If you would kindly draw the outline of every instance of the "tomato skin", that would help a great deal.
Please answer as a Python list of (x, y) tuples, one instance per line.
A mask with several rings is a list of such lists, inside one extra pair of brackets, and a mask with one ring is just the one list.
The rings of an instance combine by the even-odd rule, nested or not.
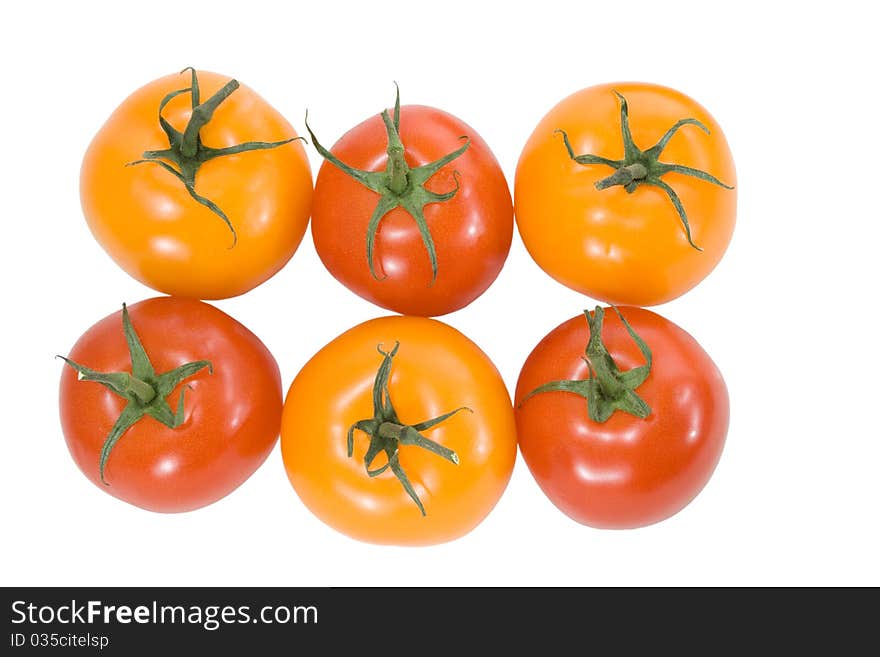
[[(227, 214), (239, 237), (233, 248), (233, 234), (218, 215), (194, 200), (179, 180), (156, 163), (125, 166), (141, 158), (145, 150), (168, 148), (168, 139), (158, 121), (159, 102), (169, 92), (191, 86), (188, 72), (161, 77), (134, 92), (116, 109), (92, 140), (81, 165), (80, 190), (83, 212), (95, 238), (119, 266), (142, 283), (167, 294), (204, 299), (217, 299), (240, 295), (265, 281), (283, 267), (299, 246), (308, 224), (312, 193), (311, 169), (300, 140), (274, 148), (216, 158), (203, 164), (196, 175), (195, 190), (218, 205)], [(297, 136), (290, 124), (250, 88), (242, 85), (219, 106), (210, 122), (200, 131), (205, 144), (219, 149), (247, 141), (275, 141)], [(182, 94), (170, 102), (162, 113), (175, 128), (183, 131), (191, 114), (190, 94)], [(199, 71), (198, 76), (203, 101), (229, 81), (230, 77)]]
[[(283, 411), (281, 441), (283, 458), (290, 482), (306, 506), (326, 524), (352, 537), (372, 543), (406, 545), (426, 545), (452, 540), (475, 528), (493, 508), (509, 482), (516, 455), (515, 425), (509, 395), (494, 365), (478, 347), (459, 332), (439, 321), (415, 317), (386, 317), (368, 321), (345, 332), (319, 351), (305, 366), (290, 386)], [(372, 479), (366, 475), (363, 458), (370, 439), (356, 432), (352, 458), (346, 452), (346, 431), (351, 424), (372, 414), (371, 390), (381, 359), (376, 350), (379, 343), (389, 350), (397, 340), (401, 344), (393, 362), (389, 391), (394, 406), (402, 422), (415, 423), (466, 405), (474, 412), (461, 412), (424, 433), (430, 438), (454, 450), (461, 460), (458, 466), (415, 446), (400, 445), (400, 461), (426, 509), (424, 517), (390, 470)], [(383, 456), (373, 466), (384, 464)]]
[[(400, 134), (406, 150), (406, 162), (412, 167), (421, 166), (444, 156), (462, 146), (461, 136), (469, 136), (472, 145), (459, 157), (439, 171), (425, 184), (427, 189), (441, 194), (456, 188), (455, 171), (459, 172), (461, 188), (451, 200), (427, 205), (423, 210), (437, 250), (438, 274), (433, 284), (430, 261), (415, 221), (403, 208), (395, 208), (381, 220), (375, 244), (376, 273), (387, 277), (378, 281), (370, 272), (366, 256), (367, 225), (380, 197), (328, 162), (322, 164), (316, 180), (311, 229), (317, 252), (325, 266), (336, 279), (360, 296), (384, 308), (404, 314), (427, 316), (443, 315), (466, 306), (484, 292), (498, 276), (509, 252), (513, 229), (513, 206), (505, 176), (487, 144), (471, 127), (450, 114), (431, 107), (408, 105), (401, 107)], [(345, 163), (360, 169), (383, 170), (387, 161), (387, 135), (381, 118), (378, 114), (348, 131), (330, 150)]]
[(582, 165), (570, 159), (558, 130), (565, 130), (577, 155), (589, 153), (615, 159), (623, 158), (619, 104), (615, 89), (628, 100), (631, 131), (635, 144), (644, 150), (654, 145), (676, 121), (686, 118), (698, 118), (711, 132), (707, 135), (694, 125), (681, 127), (662, 152), (661, 161), (694, 167), (710, 173), (728, 185), (736, 186), (736, 175), (732, 156), (720, 126), (700, 104), (676, 90), (652, 84), (629, 82), (588, 87), (562, 100), (541, 120), (524, 147), (517, 166), (515, 188), (517, 226), (524, 243), (534, 260), (557, 281), (590, 297), (613, 304), (654, 305), (669, 301), (692, 289), (714, 269), (729, 244), (735, 224), (736, 192), (674, 172), (661, 178), (676, 190), (688, 215), (694, 242), (704, 250), (700, 252), (688, 243), (682, 223), (668, 196), (659, 187), (641, 186), (629, 194), (621, 185), (598, 191), (593, 184), (614, 172), (613, 168), (602, 165)]
[[(98, 383), (79, 381), (73, 368), (64, 367), (60, 384), (60, 413), (63, 432), (72, 457), (86, 477), (105, 492), (141, 508), (161, 512), (181, 512), (200, 508), (225, 496), (246, 480), (267, 458), (278, 438), (282, 399), (280, 372), (274, 358), (258, 338), (236, 320), (210, 305), (191, 299), (158, 297), (128, 307), (132, 322), (157, 373), (200, 359), (211, 360), (215, 372), (202, 371), (186, 380), (185, 423), (173, 430), (146, 416), (128, 430), (111, 451), (105, 471), (106, 486), (99, 479), (100, 448), (127, 401)], [(70, 353), (71, 359), (102, 371), (132, 371), (119, 311), (94, 324), (76, 343)], [(181, 385), (168, 396), (169, 403), (176, 408)]]
[[(600, 528), (634, 528), (658, 522), (683, 509), (707, 483), (721, 455), (729, 421), (729, 402), (726, 386), (714, 362), (688, 333), (659, 315), (640, 308), (621, 307), (621, 313), (653, 351), (654, 364), (648, 378), (636, 391), (651, 407), (652, 413), (644, 420), (617, 411), (603, 424), (588, 419), (586, 399), (570, 393), (557, 392), (536, 394), (516, 408), (519, 445), (525, 461), (542, 490), (559, 509), (578, 522)], [(516, 389), (517, 404), (539, 385), (557, 379), (587, 379), (588, 369), (582, 358), (590, 331), (582, 314), (559, 325), (538, 344), (524, 364)], [(615, 314), (607, 313), (602, 336), (607, 347), (622, 372), (645, 363), (638, 349)]]

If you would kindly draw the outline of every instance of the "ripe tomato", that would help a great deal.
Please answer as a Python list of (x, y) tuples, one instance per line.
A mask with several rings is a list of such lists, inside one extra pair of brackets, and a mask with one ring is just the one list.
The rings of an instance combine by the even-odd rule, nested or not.
[(600, 528), (630, 528), (650, 524), (668, 518), (688, 504), (707, 483), (722, 452), (728, 426), (729, 408), (727, 389), (715, 364), (690, 335), (659, 315), (640, 308), (623, 307), (618, 310), (630, 328), (615, 314), (598, 309), (591, 315), (581, 315), (561, 324), (541, 341), (526, 360), (516, 388), (516, 417), (520, 448), (527, 464), (543, 491), (557, 507), (576, 521)]
[(439, 321), (415, 317), (384, 317), (360, 324), (330, 342), (307, 363), (289, 388), (283, 412), (281, 438), (284, 463), (292, 485), (307, 507), (329, 526), (357, 539), (382, 544), (423, 545), (452, 540), (472, 530), (494, 507), (509, 481), (516, 455), (515, 425), (509, 395), (497, 370), (485, 354), (461, 333)]
[(261, 341), (240, 323), (210, 305), (191, 299), (163, 297), (143, 301), (122, 312), (114, 313), (95, 324), (75, 343), (62, 373), (60, 388), (61, 425), (71, 454), (84, 475), (103, 490), (134, 505), (154, 511), (177, 512), (199, 508), (220, 499), (243, 483), (268, 456), (278, 437), (282, 400), (279, 366)]
[(705, 109), (679, 91), (645, 83), (619, 83), (586, 88), (564, 99), (541, 120), (522, 152), (516, 172), (515, 191), (517, 226), (527, 249), (538, 264), (556, 280), (588, 296), (615, 304), (655, 305), (677, 298), (700, 282), (716, 266), (727, 248), (734, 227), (736, 208), (735, 173), (732, 157), (721, 129)]
[(482, 294), (497, 277), (510, 249), (513, 227), (513, 207), (505, 176), (488, 146), (470, 126), (446, 112), (426, 106), (399, 106), (399, 95), (393, 115), (386, 111), (367, 120), (347, 132), (328, 153), (310, 131), (314, 145), (326, 159), (318, 172), (312, 216), (312, 232), (317, 253), (331, 274), (355, 293), (382, 307), (405, 314), (428, 316), (444, 314), (462, 308)]
[[(89, 226), (99, 243), (124, 270), (143, 283), (167, 294), (215, 300), (242, 294), (271, 277), (290, 259), (301, 241), (308, 222), (312, 192), (311, 172), (305, 152), (296, 138), (296, 133), (283, 117), (250, 89), (215, 73), (188, 71), (155, 80), (131, 94), (113, 113), (91, 142), (82, 165), (80, 186), (82, 207)], [(187, 135), (196, 154), (182, 155)]]

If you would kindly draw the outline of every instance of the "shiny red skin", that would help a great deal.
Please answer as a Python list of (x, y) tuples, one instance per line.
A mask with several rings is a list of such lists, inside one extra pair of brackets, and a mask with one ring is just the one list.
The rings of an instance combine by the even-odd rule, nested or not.
[[(654, 362), (650, 375), (636, 391), (653, 410), (645, 420), (617, 411), (603, 425), (588, 419), (586, 399), (566, 392), (540, 393), (519, 405), (529, 391), (550, 380), (587, 378), (589, 369), (582, 359), (590, 331), (582, 314), (559, 325), (537, 345), (523, 366), (516, 389), (518, 439), (523, 458), (543, 491), (558, 508), (579, 523), (601, 528), (634, 528), (658, 522), (680, 511), (701, 491), (713, 472), (723, 449), (729, 421), (728, 390), (716, 365), (694, 339), (677, 325), (650, 311), (633, 307), (620, 307), (622, 314), (653, 351)], [(645, 363), (643, 357), (616, 315), (610, 310), (605, 313), (603, 340), (622, 372)]]
[[(426, 205), (423, 211), (435, 243), (439, 274), (432, 286), (430, 261), (414, 219), (402, 208), (393, 209), (382, 220), (375, 241), (374, 261), (377, 274), (388, 277), (377, 281), (370, 272), (366, 256), (367, 225), (380, 197), (326, 161), (322, 164), (316, 181), (311, 228), (316, 250), (330, 274), (354, 292), (377, 305), (403, 314), (427, 316), (443, 315), (466, 306), (484, 292), (498, 276), (509, 252), (513, 229), (513, 205), (506, 179), (490, 148), (471, 127), (450, 114), (430, 107), (411, 105), (401, 107), (400, 133), (409, 166), (414, 167), (429, 163), (461, 147), (463, 135), (471, 138), (471, 145), (462, 155), (436, 173), (426, 184), (426, 188), (439, 194), (455, 188), (454, 172), (458, 171), (461, 188), (452, 200)], [(378, 114), (350, 130), (330, 150), (345, 163), (361, 170), (385, 170), (387, 138), (382, 120)]]
[[(256, 336), (231, 317), (202, 301), (162, 296), (129, 306), (130, 319), (157, 373), (165, 372), (185, 363), (205, 359), (212, 361), (213, 375), (205, 369), (186, 380), (185, 423), (172, 430), (147, 415), (124, 434), (111, 452), (105, 471), (106, 486), (99, 479), (99, 458), (103, 443), (126, 401), (98, 383), (78, 381), (76, 371), (65, 365), (60, 381), (60, 412), (62, 428), (70, 453), (82, 472), (101, 490), (144, 509), (162, 512), (186, 512), (214, 502), (237, 488), (262, 464), (274, 446), (279, 435), (282, 400), (280, 373), (274, 357)], [(77, 341), (68, 358), (99, 371), (131, 371), (130, 357), (122, 331), (121, 310), (97, 322)], [(180, 385), (166, 399), (176, 411)]]

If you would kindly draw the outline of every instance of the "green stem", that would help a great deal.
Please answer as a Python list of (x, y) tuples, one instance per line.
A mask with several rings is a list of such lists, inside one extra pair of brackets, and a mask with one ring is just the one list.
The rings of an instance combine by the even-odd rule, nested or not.
[(61, 357), (70, 367), (77, 371), (80, 380), (99, 383), (128, 402), (112, 427), (103, 444), (99, 459), (99, 473), (101, 481), (106, 484), (105, 477), (106, 464), (115, 446), (129, 428), (148, 415), (173, 430), (185, 421), (183, 403), (186, 386), (180, 390), (177, 411), (173, 411), (165, 398), (185, 380), (206, 367), (211, 374), (213, 370), (211, 363), (206, 360), (190, 362), (161, 374), (156, 373), (129, 316), (127, 306), (123, 303), (122, 326), (129, 352), (132, 372), (100, 372), (66, 358)]
[[(472, 411), (465, 406), (428, 420), (411, 424), (403, 423), (398, 417), (393, 405), (389, 388), (392, 361), (400, 346), (398, 342), (391, 351), (383, 351), (381, 343), (377, 348), (383, 358), (374, 380), (373, 391), (373, 416), (356, 422), (349, 427), (346, 435), (348, 456), (353, 457), (354, 431), (359, 431), (367, 435), (370, 440), (364, 459), (365, 470), (368, 477), (377, 477), (389, 470), (399, 481), (422, 515), (426, 515), (425, 509), (406, 473), (399, 462), (400, 446), (411, 446), (424, 449), (454, 464), (459, 464), (459, 457), (454, 451), (426, 437), (422, 432), (434, 427), (463, 410)], [(384, 451), (387, 460), (386, 464), (374, 469), (370, 467), (377, 456)]]
[(377, 430), (377, 434), (382, 438), (396, 440), (400, 440), (404, 427), (405, 426), (392, 422), (385, 421), (380, 423)]
[(405, 149), (400, 138), (398, 130), (391, 119), (387, 110), (383, 110), (382, 115), (388, 137), (388, 143), (386, 151), (388, 156), (387, 167), (388, 182), (387, 187), (395, 194), (400, 195), (404, 193), (409, 185), (408, 176), (410, 169), (405, 159)]
[(180, 146), (181, 154), (186, 158), (195, 158), (198, 154), (200, 143), (200, 130), (211, 120), (216, 109), (225, 100), (240, 86), (237, 80), (232, 79), (206, 101), (200, 104), (193, 105), (192, 114), (183, 134)]
[(648, 175), (648, 171), (645, 165), (639, 162), (636, 162), (617, 169), (614, 174), (595, 183), (596, 189), (603, 190), (611, 186), (620, 185), (626, 186), (636, 181), (644, 180)]
[[(211, 121), (217, 108), (240, 87), (238, 81), (231, 79), (206, 101), (202, 102), (197, 72), (191, 66), (182, 72), (190, 71), (191, 83), (189, 88), (176, 90), (168, 94), (160, 101), (158, 113), (159, 123), (168, 140), (168, 148), (144, 150), (141, 160), (129, 162), (127, 166), (151, 163), (159, 165), (180, 181), (194, 201), (206, 207), (223, 221), (232, 234), (234, 247), (237, 241), (237, 235), (234, 226), (222, 209), (212, 201), (198, 194), (195, 188), (197, 174), (201, 166), (212, 159), (249, 151), (272, 149), (302, 138), (297, 137), (274, 142), (250, 141), (223, 148), (213, 148), (203, 145), (201, 138), (201, 129)], [(192, 113), (183, 133), (173, 127), (163, 116), (164, 107), (174, 98), (185, 93), (190, 93)]]
[(156, 394), (155, 388), (146, 382), (133, 376), (132, 376), (128, 384), (129, 391), (143, 404), (147, 404), (155, 398)]
[(590, 335), (585, 351), (585, 359), (590, 375), (584, 380), (566, 380), (550, 381), (535, 388), (522, 399), (520, 406), (537, 394), (553, 392), (563, 392), (575, 394), (587, 400), (589, 419), (601, 423), (607, 421), (615, 411), (621, 411), (642, 419), (651, 414), (650, 406), (634, 391), (643, 383), (650, 373), (653, 361), (650, 348), (635, 332), (616, 307), (612, 307), (645, 359), (647, 364), (621, 372), (602, 339), (604, 319), (604, 309), (597, 306), (592, 315), (585, 310)]
[(324, 159), (361, 184), (377, 194), (379, 198), (367, 225), (366, 246), (366, 260), (371, 275), (378, 281), (387, 278), (378, 272), (374, 260), (374, 246), (381, 221), (390, 212), (399, 207), (408, 213), (416, 223), (431, 265), (432, 275), (429, 287), (435, 283), (438, 273), (438, 265), (434, 241), (424, 215), (424, 209), (427, 204), (448, 202), (457, 194), (460, 184), (458, 172), (452, 172), (456, 183), (454, 188), (442, 194), (425, 189), (426, 182), (442, 168), (463, 154), (469, 148), (470, 140), (466, 137), (461, 137), (465, 142), (460, 147), (435, 161), (416, 167), (410, 167), (406, 161), (405, 148), (399, 135), (400, 102), (399, 89), (396, 96), (393, 120), (387, 109), (380, 114), (387, 134), (387, 161), (384, 171), (359, 170), (343, 162), (331, 152), (322, 146), (311, 129), (306, 114), (306, 127), (316, 149)]
[(693, 242), (688, 216), (685, 209), (674, 189), (661, 178), (666, 174), (672, 172), (692, 177), (726, 189), (733, 189), (710, 174), (696, 168), (662, 162), (659, 158), (663, 150), (677, 131), (685, 126), (695, 126), (708, 135), (709, 129), (696, 119), (688, 118), (680, 120), (670, 127), (657, 143), (650, 148), (642, 150), (633, 141), (629, 123), (629, 114), (627, 101), (622, 95), (614, 91), (620, 103), (620, 125), (625, 157), (618, 161), (592, 154), (576, 154), (564, 129), (557, 130), (563, 137), (563, 143), (571, 160), (586, 166), (595, 165), (609, 166), (615, 169), (614, 173), (596, 182), (594, 187), (601, 191), (618, 185), (623, 186), (628, 193), (634, 193), (641, 185), (649, 185), (659, 188), (666, 194), (680, 218), (685, 236), (689, 245), (697, 251), (703, 250)]

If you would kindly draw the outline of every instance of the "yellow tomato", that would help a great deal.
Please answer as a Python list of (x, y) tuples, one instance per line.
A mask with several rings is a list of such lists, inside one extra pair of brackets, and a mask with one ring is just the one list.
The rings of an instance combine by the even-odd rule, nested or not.
[[(516, 455), (515, 421), (509, 395), (499, 373), (485, 354), (460, 332), (434, 319), (395, 316), (372, 320), (352, 328), (328, 344), (309, 361), (291, 385), (284, 406), (281, 437), (284, 462), (291, 484), (308, 508), (331, 527), (360, 540), (382, 544), (421, 545), (448, 541), (470, 532), (495, 506), (510, 478)], [(370, 450), (376, 458), (365, 458)]]
[(83, 210), (89, 226), (99, 243), (125, 271), (151, 288), (173, 295), (216, 300), (242, 294), (271, 277), (289, 260), (302, 240), (309, 218), (312, 193), (311, 170), (304, 150), (288, 122), (251, 89), (215, 73), (187, 71), (158, 79), (137, 90), (116, 109), (91, 142), (82, 164), (80, 188)]
[[(582, 90), (561, 101), (541, 121), (525, 145), (518, 164), (515, 183), (515, 209), (517, 225), (527, 250), (538, 264), (556, 280), (588, 296), (614, 304), (655, 305), (674, 299), (697, 285), (718, 264), (732, 236), (736, 215), (735, 166), (720, 126), (702, 106), (678, 91), (650, 83), (604, 84)], [(669, 131), (669, 141), (660, 142)]]

